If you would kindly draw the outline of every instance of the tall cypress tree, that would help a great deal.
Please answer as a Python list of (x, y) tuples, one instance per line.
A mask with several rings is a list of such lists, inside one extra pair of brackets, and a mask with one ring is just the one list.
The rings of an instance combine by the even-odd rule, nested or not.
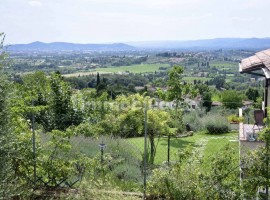
[(99, 86), (100, 82), (100, 76), (98, 72), (97, 74), (96, 87), (97, 88)]

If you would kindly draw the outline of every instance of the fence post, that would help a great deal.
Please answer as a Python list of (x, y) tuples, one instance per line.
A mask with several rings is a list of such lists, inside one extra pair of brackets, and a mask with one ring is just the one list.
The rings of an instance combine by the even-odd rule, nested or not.
[(146, 199), (146, 175), (147, 159), (147, 100), (145, 103), (145, 114), (144, 118), (145, 116), (144, 123), (145, 128), (144, 141), (144, 170), (143, 168), (144, 182), (143, 184), (144, 188), (144, 199)]
[(170, 164), (170, 133), (168, 136), (168, 160), (167, 161), (169, 166)]
[[(270, 146), (269, 142), (269, 138), (267, 138), (266, 141), (266, 151), (267, 149), (266, 157), (267, 155), (266, 160), (266, 171), (267, 169), (266, 173), (266, 177), (269, 178), (269, 170), (268, 172), (269, 166), (269, 151), (270, 149), (269, 144)], [(266, 188), (266, 200), (270, 199), (269, 198), (269, 188), (267, 183)], [(269, 118), (267, 115), (267, 124), (269, 124)]]
[[(32, 121), (31, 119), (32, 125), (32, 143), (33, 153), (34, 167), (33, 165), (34, 169), (34, 189), (36, 186), (36, 143), (35, 139), (36, 141), (35, 136), (35, 116), (33, 111), (32, 114)], [(32, 100), (32, 110), (34, 107), (34, 103)]]
[[(266, 151), (267, 149), (266, 158), (266, 176), (268, 179), (269, 173), (268, 171), (269, 167), (269, 139), (267, 139), (266, 142)], [(267, 183), (265, 187), (266, 191), (266, 200), (270, 199), (269, 198), (269, 190), (268, 192), (269, 188)]]

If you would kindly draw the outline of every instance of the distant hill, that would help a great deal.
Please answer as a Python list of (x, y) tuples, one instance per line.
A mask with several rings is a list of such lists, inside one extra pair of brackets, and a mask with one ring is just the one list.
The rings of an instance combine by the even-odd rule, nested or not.
[(132, 50), (137, 49), (134, 47), (123, 43), (103, 44), (78, 44), (74, 43), (58, 42), (49, 43), (37, 42), (32, 42), (34, 43), (24, 44), (16, 44), (8, 46), (7, 50), (10, 51), (79, 51), (83, 50), (102, 51), (119, 51), (123, 50), (127, 51), (128, 50)]
[(60, 42), (47, 43), (39, 42), (35, 42), (28, 44), (15, 44), (8, 47), (8, 51), (79, 51), (83, 50), (98, 51), (125, 51), (145, 49), (170, 49), (189, 50), (222, 49), (255, 49), (257, 50), (270, 48), (270, 38), (218, 38), (214, 39), (195, 40), (183, 41), (155, 41), (133, 42), (122, 43), (104, 44), (83, 44)]
[(204, 49), (263, 49), (270, 48), (270, 38), (218, 38), (214, 39), (195, 40), (185, 41), (156, 41), (134, 42), (128, 42), (127, 44), (134, 46), (138, 48), (155, 49), (199, 49), (197, 50)]

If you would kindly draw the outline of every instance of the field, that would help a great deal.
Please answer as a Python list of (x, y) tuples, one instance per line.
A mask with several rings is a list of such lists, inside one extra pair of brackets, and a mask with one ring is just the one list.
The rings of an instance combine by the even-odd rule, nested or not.
[(205, 81), (211, 80), (210, 79), (212, 78), (202, 77), (195, 77), (185, 76), (187, 77), (183, 77), (182, 80), (189, 82), (193, 82), (191, 81), (197, 80), (198, 82), (198, 80), (206, 82)]
[[(67, 77), (73, 77), (84, 76), (91, 75), (95, 75), (98, 73), (94, 71), (88, 71), (86, 72), (78, 72), (69, 74), (65, 74), (62, 76)], [(109, 72), (100, 72), (100, 74), (109, 74)]]
[(214, 66), (220, 68), (225, 68), (223, 69), (227, 68), (225, 69), (236, 68), (234, 69), (238, 70), (238, 64), (237, 62), (223, 61), (212, 61), (211, 63), (210, 61), (210, 66)]
[(158, 68), (162, 67), (165, 68), (169, 68), (170, 65), (168, 64), (140, 64), (138, 65), (123, 66), (117, 67), (101, 68), (97, 68), (90, 71), (80, 71), (73, 73), (68, 74), (64, 74), (63, 76), (68, 77), (74, 77), (90, 75), (96, 75), (96, 73), (104, 74), (119, 73), (129, 72), (130, 73), (152, 73), (161, 71), (163, 71)]
[(118, 67), (102, 68), (98, 68), (94, 70), (97, 72), (109, 72), (113, 73), (122, 72), (139, 73), (146, 73), (148, 72), (163, 71), (158, 68), (163, 67), (168, 68), (169, 66), (169, 64), (140, 64), (138, 65), (124, 66)]

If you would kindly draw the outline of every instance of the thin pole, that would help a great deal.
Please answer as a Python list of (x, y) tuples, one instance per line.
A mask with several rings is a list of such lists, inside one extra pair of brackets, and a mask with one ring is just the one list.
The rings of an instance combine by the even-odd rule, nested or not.
[(144, 143), (144, 171), (143, 169), (144, 177), (144, 184), (143, 182), (144, 188), (144, 199), (146, 199), (146, 174), (147, 158), (147, 102), (145, 102), (145, 117), (144, 122), (145, 128)]
[[(242, 169), (241, 154), (241, 145), (240, 134), (238, 134), (239, 148), (239, 173), (240, 187), (242, 186), (242, 175), (243, 177)], [(239, 128), (243, 130), (239, 130), (242, 132), (243, 131), (244, 133), (244, 126), (243, 122), (240, 122), (239, 124)], [(242, 110), (240, 107), (239, 112), (239, 117), (242, 117)]]
[[(268, 180), (269, 177), (269, 170), (268, 172), (269, 166), (269, 139), (267, 136), (266, 143), (266, 148), (267, 152), (266, 155), (266, 176)], [(268, 182), (266, 185), (266, 200), (270, 199), (269, 198), (269, 191)], [(267, 124), (269, 124), (269, 118), (267, 115)], [(266, 79), (267, 83), (267, 88), (268, 86), (268, 79)]]
[(168, 159), (167, 163), (168, 161), (168, 165), (170, 165), (170, 133), (168, 136), (168, 153), (167, 151), (168, 155), (167, 159), (168, 157)]
[[(33, 112), (32, 115), (32, 139), (33, 147), (32, 145), (33, 150), (33, 154), (34, 166), (34, 187), (36, 187), (36, 144), (35, 139), (36, 141), (35, 136), (35, 117)], [(32, 107), (34, 107), (34, 104), (32, 100)]]
[[(268, 168), (269, 164), (269, 141), (267, 140), (269, 140), (267, 137), (266, 143), (266, 147), (267, 151), (266, 156), (266, 177), (268, 178), (269, 173), (268, 175), (268, 170), (269, 166)], [(269, 193), (268, 189), (269, 191), (268, 184), (267, 182), (266, 186), (265, 190), (266, 188), (266, 200), (270, 199), (269, 198)]]
[(103, 164), (103, 157), (104, 151), (102, 146), (101, 151), (101, 164)]

